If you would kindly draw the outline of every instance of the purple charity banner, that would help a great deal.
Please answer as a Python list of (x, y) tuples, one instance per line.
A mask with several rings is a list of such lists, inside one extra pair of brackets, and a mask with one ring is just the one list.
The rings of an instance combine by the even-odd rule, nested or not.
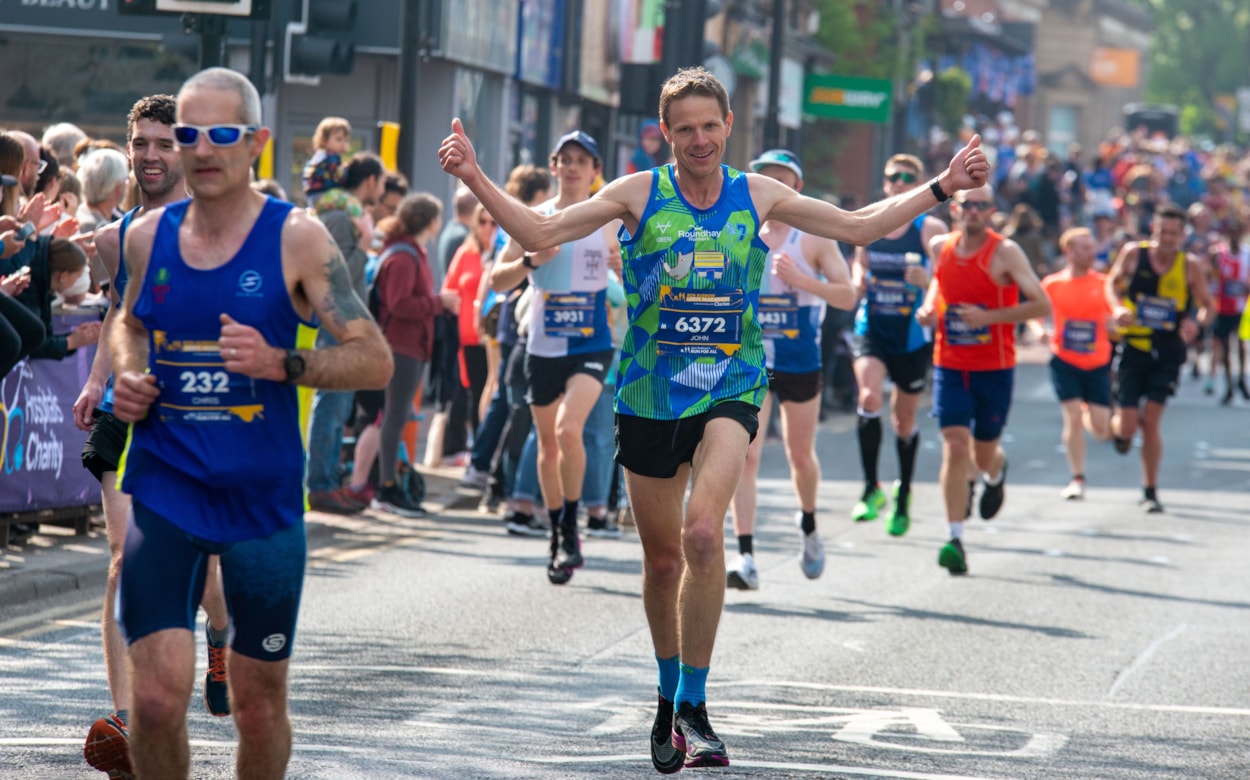
[[(63, 360), (23, 360), (0, 383), (0, 513), (21, 512), (92, 505), (100, 502), (100, 483), (82, 466), (81, 453), (87, 434), (74, 425), (72, 407), (88, 375), (95, 351), (94, 346), (77, 351)], [(98, 318), (98, 313), (53, 316), (53, 332), (66, 333), (78, 324)]]

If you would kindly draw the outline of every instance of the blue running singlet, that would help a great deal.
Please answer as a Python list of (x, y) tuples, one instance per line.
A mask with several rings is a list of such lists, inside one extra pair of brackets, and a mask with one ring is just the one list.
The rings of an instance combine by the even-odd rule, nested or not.
[(299, 521), (303, 513), (304, 446), (301, 395), (297, 387), (227, 372), (218, 342), (221, 312), (257, 329), (271, 346), (282, 348), (312, 348), (316, 330), (295, 311), (284, 281), (281, 246), (283, 226), (292, 205), (269, 198), (238, 253), (221, 267), (205, 270), (189, 267), (181, 255), (178, 236), (190, 199), (167, 206), (159, 221), (147, 270), (133, 312), (149, 332), (149, 365), (161, 392), (144, 419), (133, 424), (120, 468), (119, 488), (190, 534), (212, 542), (234, 542), (266, 537)]
[[(119, 300), (117, 307), (121, 308), (128, 277), (124, 257), (125, 236), (128, 229), (135, 216), (142, 210), (142, 206), (135, 206), (123, 216), (120, 221), (118, 233), (119, 248), (118, 259), (118, 270), (111, 284), (116, 289)], [(112, 414), (113, 410), (113, 375), (110, 373), (98, 408), (103, 412)]]
[(906, 354), (926, 346), (933, 339), (930, 330), (919, 325), (914, 316), (916, 308), (922, 303), (925, 290), (906, 283), (904, 277), (907, 253), (919, 254), (923, 267), (929, 270), (930, 262), (922, 237), (922, 228), (926, 215), (922, 214), (915, 219), (903, 235), (895, 239), (883, 238), (871, 243), (865, 248), (868, 264), (868, 289), (856, 312), (855, 335), (868, 337), (877, 348), (889, 354)]

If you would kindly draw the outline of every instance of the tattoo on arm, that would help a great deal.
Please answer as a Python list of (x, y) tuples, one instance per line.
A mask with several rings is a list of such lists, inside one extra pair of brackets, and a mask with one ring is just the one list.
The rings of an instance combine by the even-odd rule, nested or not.
[(323, 302), (323, 307), (327, 316), (332, 319), (338, 328), (344, 328), (349, 320), (366, 319), (370, 317), (366, 307), (356, 294), (351, 282), (350, 275), (341, 251), (332, 239), (328, 244), (330, 255), (325, 267), (328, 284), (328, 291)]

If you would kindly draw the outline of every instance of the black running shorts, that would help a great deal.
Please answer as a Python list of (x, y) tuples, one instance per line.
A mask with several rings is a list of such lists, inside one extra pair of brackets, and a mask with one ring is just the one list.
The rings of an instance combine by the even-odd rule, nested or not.
[(543, 407), (554, 403), (565, 393), (568, 380), (576, 374), (587, 374), (602, 384), (613, 362), (614, 351), (605, 351), (558, 357), (542, 357), (527, 353), (525, 357), (525, 371), (528, 387), (526, 402), (533, 406)]
[(779, 402), (803, 403), (819, 396), (823, 385), (823, 374), (820, 370), (812, 372), (796, 373), (773, 371), (769, 373), (769, 390)]
[(895, 353), (882, 349), (868, 336), (857, 335), (853, 339), (853, 353), (855, 358), (868, 357), (881, 361), (885, 366), (889, 378), (898, 390), (905, 393), (915, 394), (923, 392), (927, 375), (932, 364), (932, 345), (928, 344), (911, 352)]
[(758, 407), (741, 401), (728, 401), (714, 406), (702, 414), (676, 420), (656, 420), (620, 414), (616, 414), (616, 460), (623, 467), (639, 475), (656, 478), (672, 478), (681, 465), (692, 461), (708, 421), (725, 416), (740, 423), (753, 441), (758, 431)]
[(130, 425), (118, 419), (111, 413), (95, 410), (93, 414), (93, 424), (85, 442), (81, 456), (83, 466), (96, 478), (103, 483), (105, 473), (118, 471), (120, 461), (125, 448)]

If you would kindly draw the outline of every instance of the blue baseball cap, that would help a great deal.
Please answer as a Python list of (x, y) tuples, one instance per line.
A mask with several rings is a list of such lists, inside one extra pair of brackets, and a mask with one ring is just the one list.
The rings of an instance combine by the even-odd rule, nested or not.
[(570, 143), (574, 143), (580, 146), (592, 156), (597, 161), (601, 160), (599, 149), (596, 141), (588, 134), (580, 130), (576, 130), (563, 135), (556, 143), (552, 150), (551, 155), (553, 157), (557, 156), (564, 147)]
[(799, 180), (803, 180), (803, 174), (798, 156), (789, 150), (783, 149), (771, 149), (763, 152), (755, 159), (749, 163), (752, 170), (757, 173), (763, 168), (769, 166), (778, 166), (786, 168), (792, 171), (798, 176)]

